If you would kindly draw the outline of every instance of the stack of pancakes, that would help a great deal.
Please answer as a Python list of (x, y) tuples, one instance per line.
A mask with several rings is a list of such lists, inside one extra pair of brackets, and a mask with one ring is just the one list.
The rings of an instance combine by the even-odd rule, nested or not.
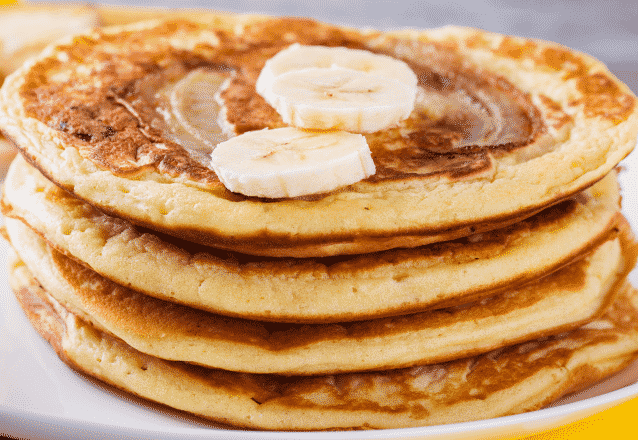
[[(554, 44), (453, 27), (424, 31), (379, 32), (340, 28), (308, 20), (212, 14), (195, 21), (157, 21), (95, 31), (54, 44), (5, 80), (0, 99), (0, 126), (21, 152), (6, 177), (2, 202), (7, 236), (16, 251), (10, 262), (11, 287), (30, 320), (67, 365), (141, 397), (235, 427), (278, 430), (393, 428), (469, 421), (534, 410), (622, 369), (638, 356), (638, 294), (625, 279), (636, 263), (637, 247), (622, 214), (615, 167), (633, 149), (638, 131), (636, 97), (595, 59)], [(265, 61), (292, 43), (365, 49), (404, 60), (418, 75), (421, 96), (411, 116), (395, 127), (366, 135), (377, 173), (356, 184), (324, 194), (284, 199), (250, 198), (227, 190), (207, 164), (207, 152), (190, 148), (166, 116), (172, 109), (161, 93), (194, 69), (215, 70), (229, 79), (217, 93), (220, 109), (210, 113), (228, 136), (285, 125), (275, 111), (255, 92), (255, 82)]]

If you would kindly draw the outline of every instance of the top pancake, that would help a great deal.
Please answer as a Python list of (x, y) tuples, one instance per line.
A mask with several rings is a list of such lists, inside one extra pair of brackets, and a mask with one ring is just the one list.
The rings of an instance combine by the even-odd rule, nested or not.
[[(635, 96), (598, 61), (555, 44), (453, 27), (431, 30), (387, 33), (354, 31), (305, 20), (227, 15), (210, 16), (205, 24), (184, 21), (148, 23), (93, 32), (53, 46), (6, 79), (0, 103), (0, 124), (29, 160), (54, 182), (108, 213), (154, 229), (216, 247), (259, 255), (282, 256), (324, 256), (412, 246), (455, 238), (513, 223), (581, 190), (603, 177), (634, 148), (638, 124)], [(400, 126), (367, 135), (377, 170), (375, 176), (337, 191), (306, 198), (265, 200), (228, 192), (202, 158), (173, 141), (158, 110), (161, 104), (154, 92), (185, 75), (190, 69), (204, 67), (232, 73), (229, 86), (221, 93), (223, 125), (230, 135), (283, 124), (277, 113), (254, 91), (254, 83), (265, 60), (292, 43), (364, 48), (404, 59), (418, 73), (423, 100)]]

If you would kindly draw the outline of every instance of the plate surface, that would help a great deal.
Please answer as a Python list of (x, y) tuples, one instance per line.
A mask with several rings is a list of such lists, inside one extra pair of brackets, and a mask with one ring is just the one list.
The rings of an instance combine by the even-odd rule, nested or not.
[[(475, 439), (493, 437), (529, 435), (566, 424), (588, 416), (638, 395), (638, 362), (619, 374), (585, 391), (563, 399), (548, 408), (524, 414), (482, 421), (421, 428), (336, 433), (324, 432), (296, 433), (229, 430), (207, 424), (182, 413), (161, 406), (146, 403), (72, 371), (59, 360), (51, 348), (33, 329), (21, 310), (8, 286), (6, 264), (7, 244), (3, 240), (0, 244), (0, 379), (0, 433), (21, 438), (40, 439), (135, 439), (351, 439), (381, 438)], [(623, 161), (623, 171), (620, 176), (623, 193), (623, 210), (635, 231), (638, 231), (638, 152)], [(638, 271), (634, 270), (630, 276), (633, 285), (638, 285)]]

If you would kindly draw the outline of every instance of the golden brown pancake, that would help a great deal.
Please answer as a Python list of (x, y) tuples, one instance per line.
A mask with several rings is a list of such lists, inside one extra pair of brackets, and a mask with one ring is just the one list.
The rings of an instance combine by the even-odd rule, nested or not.
[(456, 307), (399, 317), (330, 325), (286, 325), (227, 318), (152, 298), (129, 290), (107, 280), (49, 247), (40, 237), (19, 221), (6, 219), (7, 232), (16, 251), (34, 276), (53, 298), (72, 312), (141, 351), (160, 358), (185, 361), (211, 367), (243, 372), (308, 375), (407, 367), (467, 357), (515, 343), (572, 329), (596, 318), (613, 302), (617, 290), (624, 285), (626, 276), (635, 265), (637, 249), (628, 233), (628, 224), (623, 234), (600, 245), (591, 255), (539, 280), (490, 298)]
[(10, 266), (10, 280), (20, 304), (38, 332), (50, 343), (62, 360), (70, 366), (135, 395), (204, 417), (239, 427), (276, 430), (355, 429), (410, 427), (471, 421), (535, 410), (570, 392), (586, 387), (628, 365), (638, 354), (638, 294), (629, 288), (603, 317), (574, 331), (527, 342), (479, 356), (435, 365), (377, 372), (308, 377), (288, 377), (234, 373), (162, 360), (137, 351), (121, 341), (102, 332), (68, 311), (48, 295), (32, 277), (22, 262), (14, 260)]
[[(357, 31), (299, 19), (220, 15), (207, 17), (205, 23), (183, 21), (155, 22), (92, 32), (60, 43), (6, 79), (0, 104), (0, 126), (38, 169), (58, 184), (106, 212), (150, 228), (215, 247), (261, 255), (306, 257), (369, 252), (398, 247), (409, 247), (456, 238), (514, 223), (582, 190), (605, 176), (635, 146), (638, 117), (634, 95), (599, 62), (588, 56), (551, 43), (492, 34), (478, 30), (453, 27), (432, 30), (391, 32)], [(188, 150), (171, 138), (158, 109), (162, 103), (152, 92), (178, 80), (194, 67), (233, 73), (228, 87), (221, 93), (223, 124), (229, 135), (283, 124), (272, 108), (254, 91), (254, 83), (265, 60), (293, 42), (367, 49), (402, 59), (419, 75), (422, 93), (434, 104), (418, 104), (410, 117), (397, 127), (367, 135), (377, 173), (364, 181), (334, 192), (298, 199), (256, 199), (229, 192), (207, 165), (206, 157)]]
[(108, 279), (155, 297), (226, 315), (260, 320), (295, 322), (340, 322), (411, 313), (479, 300), (543, 276), (578, 258), (615, 234), (614, 227), (620, 219), (618, 186), (615, 180), (615, 172), (578, 196), (553, 206), (530, 218), (505, 228), (454, 241), (406, 250), (390, 250), (368, 255), (335, 258), (281, 259), (250, 256), (191, 245), (187, 242), (138, 228), (126, 221), (108, 216), (55, 186), (21, 160), (17, 160), (5, 182), (3, 203), (5, 215), (22, 220), (60, 251), (86, 265)]

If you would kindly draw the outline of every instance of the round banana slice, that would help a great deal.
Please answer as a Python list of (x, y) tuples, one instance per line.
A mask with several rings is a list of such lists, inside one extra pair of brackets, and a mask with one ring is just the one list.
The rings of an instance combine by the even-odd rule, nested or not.
[(375, 54), (369, 51), (341, 47), (307, 46), (296, 43), (279, 52), (267, 61), (261, 72), (256, 84), (256, 90), (261, 94), (265, 93), (272, 85), (276, 77), (290, 71), (299, 70), (316, 67), (320, 68), (341, 67), (389, 78), (405, 83), (408, 87), (416, 87), (418, 81), (416, 75), (408, 65), (402, 61), (385, 55)]
[(367, 142), (362, 135), (340, 131), (332, 132), (313, 132), (290, 127), (260, 130), (245, 133), (220, 144), (211, 152), (211, 166), (223, 184), (231, 191), (250, 196), (273, 198), (293, 197), (326, 192), (355, 183), (375, 173), (375, 168)]
[(310, 129), (339, 130), (361, 133), (375, 132), (389, 127), (408, 117), (413, 110), (417, 90), (416, 86), (410, 87), (400, 81), (355, 70), (339, 67), (313, 68), (289, 71), (276, 77), (271, 86), (263, 95), (267, 102), (275, 108), (285, 123), (298, 127)]
[[(178, 140), (191, 148), (210, 151), (219, 143), (227, 139), (217, 121), (220, 106), (214, 97), (228, 77), (218, 72), (202, 69), (198, 69), (189, 73), (171, 88), (168, 96), (172, 115), (174, 119), (170, 124)], [(189, 134), (195, 141), (190, 143)]]

